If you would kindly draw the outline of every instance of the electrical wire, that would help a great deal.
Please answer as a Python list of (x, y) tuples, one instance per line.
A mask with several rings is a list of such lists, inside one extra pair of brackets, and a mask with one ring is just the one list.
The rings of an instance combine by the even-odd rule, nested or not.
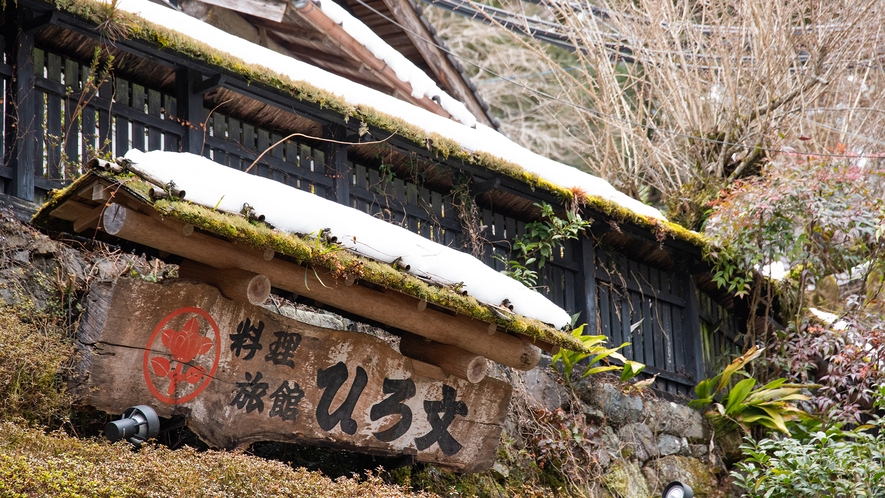
[[(713, 144), (739, 148), (745, 150), (758, 150), (770, 153), (779, 153), (822, 158), (879, 159), (883, 158), (883, 154), (873, 154), (869, 155), (861, 154), (810, 152), (743, 144), (689, 134), (644, 123), (637, 123), (621, 117), (604, 113), (573, 102), (567, 101), (499, 74), (494, 71), (455, 53), (447, 47), (425, 37), (374, 8), (364, 0), (354, 0), (375, 14), (450, 56), (462, 61), (500, 80), (516, 86), (544, 98), (587, 113), (602, 119), (614, 121), (644, 129), (650, 132), (663, 134)], [(433, 0), (421, 0), (431, 4)]]

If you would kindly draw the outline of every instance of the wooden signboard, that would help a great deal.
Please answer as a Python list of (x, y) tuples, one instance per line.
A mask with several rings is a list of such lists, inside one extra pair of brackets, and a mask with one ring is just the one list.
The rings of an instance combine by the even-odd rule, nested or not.
[(489, 377), (475, 384), (448, 375), (440, 380), (417, 375), (412, 361), (377, 337), (353, 332), (324, 329), (292, 320), (260, 308), (226, 299), (215, 287), (184, 280), (156, 284), (134, 279), (120, 279), (114, 283), (97, 283), (89, 294), (87, 310), (81, 325), (80, 340), (86, 347), (78, 369), (82, 376), (81, 393), (86, 404), (110, 413), (120, 413), (132, 405), (147, 404), (161, 416), (186, 415), (188, 425), (207, 445), (229, 449), (262, 440), (328, 445), (376, 454), (411, 454), (420, 460), (471, 473), (492, 465), (511, 394), (510, 384)]

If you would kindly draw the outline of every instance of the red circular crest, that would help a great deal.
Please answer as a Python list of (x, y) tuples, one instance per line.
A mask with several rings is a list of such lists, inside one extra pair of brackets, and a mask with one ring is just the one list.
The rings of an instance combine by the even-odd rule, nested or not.
[[(144, 354), (143, 371), (148, 388), (157, 399), (167, 404), (180, 404), (193, 399), (205, 389), (216, 372), (220, 357), (220, 331), (214, 319), (204, 310), (194, 307), (185, 307), (172, 312), (161, 320), (150, 337)], [(203, 336), (203, 331), (212, 332)], [(209, 352), (214, 348), (214, 356)]]

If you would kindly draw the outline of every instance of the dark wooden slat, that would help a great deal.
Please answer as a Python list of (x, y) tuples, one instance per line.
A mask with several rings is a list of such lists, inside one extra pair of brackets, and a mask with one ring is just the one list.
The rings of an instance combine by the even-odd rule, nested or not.
[[(34, 139), (33, 147), (34, 149), (35, 161), (32, 167), (34, 175), (38, 177), (44, 177), (47, 173), (44, 162), (44, 149), (47, 139), (45, 135), (46, 125), (46, 116), (44, 100), (46, 95), (36, 84), (37, 77), (43, 78), (44, 74), (46, 53), (40, 49), (35, 49), (33, 55), (33, 60), (35, 76), (33, 79), (35, 86), (33, 102), (34, 110), (33, 124), (36, 128), (33, 133)], [(34, 200), (39, 200), (36, 196)]]
[[(61, 142), (63, 138), (62, 127), (62, 104), (60, 95), (47, 94), (46, 104), (47, 108), (46, 121), (47, 156), (47, 178), (62, 179), (61, 170)], [(50, 53), (47, 57), (47, 78), (60, 82), (62, 78), (62, 61), (60, 56)]]
[(653, 311), (652, 302), (651, 298), (644, 296), (641, 299), (641, 305), (642, 323), (641, 327), (643, 340), (644, 357), (646, 362), (661, 368), (663, 363), (658, 360), (658, 350), (660, 336), (657, 332), (656, 316)]
[[(597, 288), (598, 304), (598, 311), (588, 306), (587, 311), (588, 315), (587, 320), (588, 326), (586, 330), (588, 334), (595, 335), (600, 334), (610, 338), (610, 342), (615, 346), (621, 345), (620, 328), (611, 329), (612, 317), (611, 297), (609, 293), (609, 288), (605, 286), (601, 286)], [(593, 303), (594, 301), (588, 298), (588, 303)]]
[(661, 333), (662, 337), (662, 348), (664, 356), (663, 361), (657, 364), (668, 371), (675, 371), (674, 331), (672, 306), (666, 303), (659, 304), (660, 318), (662, 329)]
[[(631, 292), (629, 298), (628, 312), (625, 316), (627, 320), (624, 322), (625, 330), (625, 334), (628, 334), (631, 327), (642, 319), (642, 297), (640, 294)], [(634, 360), (649, 364), (645, 356), (644, 330), (645, 320), (643, 323), (635, 329), (630, 337), (633, 344), (633, 350)]]
[[(303, 144), (300, 147), (300, 165), (303, 171), (311, 171), (313, 170), (311, 149)], [(309, 189), (309, 182), (299, 181), (299, 189), (305, 190)]]
[[(271, 144), (269, 131), (261, 128), (257, 129), (257, 150), (259, 154), (267, 150)], [(266, 153), (262, 158), (253, 168), (251, 172), (262, 177), (269, 177), (269, 168), (267, 164), (268, 160), (273, 156)]]
[[(178, 133), (165, 132), (163, 135), (163, 150), (177, 152), (183, 152), (182, 145), (183, 139), (181, 133), (186, 133), (189, 129), (189, 125), (186, 121), (178, 121), (182, 131)], [(172, 118), (178, 116), (178, 101), (174, 96), (162, 94), (164, 114), (167, 120), (173, 120)]]
[(573, 315), (579, 311), (582, 311), (582, 307), (577, 296), (576, 273), (571, 271), (564, 271), (565, 279), (565, 310), (571, 315)]
[[(71, 178), (79, 172), (81, 163), (79, 134), (81, 130), (79, 120), (79, 99), (67, 94), (64, 100), (64, 116), (63, 147), (67, 162), (63, 174), (66, 179)], [(70, 88), (74, 94), (81, 89), (80, 78), (81, 67), (78, 62), (66, 58), (64, 66), (64, 81), (66, 88)]]
[(368, 207), (367, 202), (365, 199), (357, 197), (357, 189), (365, 191), (367, 186), (367, 173), (364, 165), (351, 163), (351, 167), (354, 174), (353, 188), (351, 190), (351, 196), (355, 201), (354, 207), (361, 212), (367, 212)]
[[(701, 351), (700, 334), (700, 324), (698, 300), (698, 293), (694, 277), (690, 275), (685, 275), (684, 280), (688, 304), (683, 314), (682, 332), (681, 337), (684, 341), (683, 346), (684, 354), (684, 368), (687, 373), (696, 379), (700, 379), (704, 372), (703, 359)], [(677, 364), (677, 370), (683, 365)]]
[(243, 142), (242, 129), (240, 121), (229, 116), (225, 116), (228, 125), (227, 132), (227, 139), (229, 143), (228, 148), (228, 166), (241, 171), (249, 165), (243, 165)]
[[(133, 82), (132, 86), (131, 101), (131, 107), (134, 113), (141, 113), (143, 116), (145, 112), (146, 95), (144, 86), (138, 84)], [(131, 138), (132, 144), (132, 148), (145, 151), (145, 131), (144, 120), (131, 120), (132, 130), (132, 134)]]
[[(162, 95), (156, 90), (148, 89), (148, 115), (157, 118), (158, 121), (161, 121)], [(162, 150), (162, 135), (160, 131), (157, 127), (151, 126), (148, 129), (148, 150)]]
[[(242, 144), (245, 150), (251, 152), (255, 151), (257, 147), (255, 129), (253, 125), (249, 123), (243, 122), (242, 125)], [(254, 159), (247, 161), (243, 160), (242, 167), (243, 171), (247, 170), (251, 165)], [(250, 156), (244, 154), (244, 159), (248, 159)], [(250, 172), (253, 172), (255, 168), (253, 167)]]
[[(212, 137), (228, 142), (226, 135), (226, 124), (225, 116), (219, 114), (215, 114), (211, 117), (212, 133)], [(227, 147), (213, 147), (211, 148), (213, 159), (216, 162), (223, 165), (229, 165), (226, 149), (229, 148), (229, 144)], [(205, 142), (202, 147), (206, 148)]]
[[(113, 106), (96, 106), (98, 111), (98, 127), (97, 150), (101, 152), (113, 152), (112, 135), (111, 137), (112, 127), (110, 108)], [(108, 102), (113, 102), (113, 85), (111, 81), (105, 80), (99, 86), (98, 95)]]
[[(128, 151), (130, 146), (129, 123), (128, 119), (123, 115), (115, 113), (114, 118), (114, 152), (115, 156), (123, 156)], [(131, 109), (131, 105), (129, 91), (129, 82), (121, 78), (115, 78), (115, 105), (114, 110), (121, 108), (127, 108)]]
[(97, 137), (96, 120), (97, 110), (91, 105), (86, 105), (81, 112), (81, 117), (83, 129), (82, 132), (82, 141), (83, 161), (90, 159), (90, 155), (94, 154), (97, 149), (96, 143)]

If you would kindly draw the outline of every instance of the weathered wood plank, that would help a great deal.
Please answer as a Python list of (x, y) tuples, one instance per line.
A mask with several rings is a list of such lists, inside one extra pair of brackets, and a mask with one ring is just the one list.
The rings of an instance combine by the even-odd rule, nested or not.
[(120, 279), (114, 284), (103, 283), (94, 286), (80, 332), (84, 355), (76, 370), (86, 377), (78, 389), (87, 405), (115, 414), (133, 405), (149, 404), (163, 417), (186, 413), (188, 426), (211, 447), (233, 448), (268, 440), (329, 445), (371, 453), (415, 455), (417, 459), (468, 472), (487, 469), (493, 461), (512, 390), (508, 384), (488, 377), (475, 384), (450, 376), (441, 381), (417, 375), (411, 361), (374, 336), (319, 328), (292, 320), (260, 308), (227, 300), (214, 287), (182, 281), (154, 284), (135, 279)]

